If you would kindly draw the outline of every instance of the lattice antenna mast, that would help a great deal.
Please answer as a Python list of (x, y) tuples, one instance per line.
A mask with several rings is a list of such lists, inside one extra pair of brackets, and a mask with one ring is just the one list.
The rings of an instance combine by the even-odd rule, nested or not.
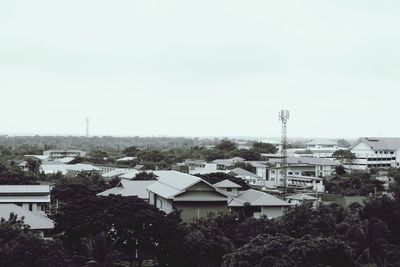
[(287, 187), (287, 124), (290, 114), (291, 113), (287, 110), (281, 110), (279, 113), (279, 119), (282, 123), (282, 137), (281, 135), (282, 147), (283, 156), (282, 169), (283, 189), (283, 195), (284, 199), (286, 199)]
[(89, 136), (89, 118), (86, 118), (86, 138), (90, 137)]

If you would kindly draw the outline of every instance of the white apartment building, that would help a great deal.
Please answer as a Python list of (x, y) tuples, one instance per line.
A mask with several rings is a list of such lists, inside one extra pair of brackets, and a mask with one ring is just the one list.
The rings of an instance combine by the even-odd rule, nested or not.
[(340, 149), (336, 141), (323, 139), (317, 139), (306, 143), (306, 150), (311, 151), (314, 157), (323, 158), (332, 158), (333, 153), (337, 150)]
[(55, 159), (59, 159), (67, 157), (74, 157), (72, 158), (79, 157), (84, 157), (86, 156), (86, 152), (81, 150), (73, 149), (58, 149), (56, 150), (48, 150), (43, 152), (43, 155), (48, 157), (54, 160)]
[(357, 157), (352, 162), (349, 167), (352, 169), (361, 170), (365, 170), (371, 168), (386, 168), (393, 167), (400, 168), (400, 138), (387, 138), (389, 137), (382, 138), (366, 137), (362, 137), (357, 140), (349, 149)]

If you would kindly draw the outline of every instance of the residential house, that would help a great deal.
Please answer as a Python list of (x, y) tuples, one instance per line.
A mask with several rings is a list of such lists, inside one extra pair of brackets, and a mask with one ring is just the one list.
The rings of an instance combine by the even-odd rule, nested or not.
[(286, 197), (286, 200), (290, 203), (296, 205), (300, 205), (307, 202), (311, 202), (313, 206), (313, 207), (317, 207), (321, 200), (319, 198), (303, 193), (298, 193), (300, 194), (291, 195)]
[(50, 189), (49, 185), (0, 185), (0, 204), (15, 204), (21, 207), (34, 213), (38, 213), (43, 214), (49, 209), (50, 201)]
[(237, 197), (239, 193), (239, 191), (242, 187), (239, 185), (227, 179), (226, 179), (222, 181), (214, 184), (213, 186), (217, 188), (228, 196), (232, 197)]
[(371, 168), (390, 168), (388, 167), (399, 168), (400, 166), (400, 138), (395, 138), (381, 137), (377, 138), (373, 137), (362, 137), (357, 140), (349, 149), (357, 157), (349, 165), (350, 169), (365, 170)]
[(121, 196), (136, 196), (148, 202), (149, 200), (149, 192), (147, 191), (147, 187), (156, 182), (158, 181), (154, 180), (135, 180), (131, 181), (122, 179), (116, 187), (109, 189), (98, 194), (96, 195), (99, 196), (120, 195)]
[(262, 177), (261, 177), (254, 173), (247, 170), (245, 170), (241, 168), (237, 168), (227, 171), (228, 174), (242, 179), (246, 181), (248, 183), (252, 185), (260, 185), (261, 183)]
[(232, 212), (237, 212), (247, 217), (251, 217), (260, 218), (265, 216), (269, 219), (276, 218), (282, 216), (291, 204), (267, 193), (259, 191), (252, 189), (244, 191), (239, 191), (239, 194), (235, 197), (231, 198), (228, 204), (229, 207)]
[(213, 161), (217, 166), (217, 170), (229, 170), (234, 168), (236, 163), (238, 162), (242, 162), (246, 161), (242, 158), (240, 157), (233, 157), (235, 158), (225, 159), (217, 159)]
[(198, 177), (174, 171), (154, 171), (153, 173), (157, 176), (158, 181), (148, 186), (147, 189), (149, 192), (149, 203), (153, 205), (167, 213), (170, 213), (174, 211), (181, 211), (181, 217), (183, 221), (188, 222), (194, 219), (206, 217), (208, 213), (228, 212), (227, 202), (229, 198), (215, 187), (204, 180)]
[(228, 206), (231, 212), (236, 212), (246, 217), (251, 217), (260, 218), (264, 216), (270, 219), (282, 216), (287, 209), (291, 204), (280, 199), (267, 193), (251, 189), (243, 191), (241, 190), (241, 186), (229, 180), (225, 180), (213, 185), (229, 196)]
[(18, 216), (16, 217), (19, 219), (23, 218), (24, 223), (30, 227), (29, 230), (43, 238), (47, 237), (51, 233), (49, 233), (54, 227), (54, 222), (43, 214), (38, 213), (30, 211), (15, 204), (6, 204), (0, 203), (0, 218), (3, 218), (7, 221), (10, 217), (11, 213)]

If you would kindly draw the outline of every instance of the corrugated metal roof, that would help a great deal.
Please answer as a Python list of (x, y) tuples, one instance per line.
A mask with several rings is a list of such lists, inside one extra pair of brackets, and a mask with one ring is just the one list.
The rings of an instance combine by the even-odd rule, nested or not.
[(285, 197), (288, 199), (299, 200), (317, 200), (317, 198), (309, 195), (308, 194), (300, 193), (301, 194), (297, 194)]
[(399, 150), (400, 148), (400, 138), (384, 137), (362, 137), (357, 140), (350, 148), (351, 149), (353, 148), (361, 142), (372, 148), (374, 150)]
[(227, 179), (224, 180), (213, 185), (216, 187), (221, 188), (241, 188), (241, 186)]
[(114, 194), (114, 195), (129, 196), (136, 196), (143, 199), (148, 199), (148, 192), (146, 188), (150, 185), (154, 183), (158, 181), (154, 180), (137, 180), (131, 181), (125, 180), (121, 180), (120, 184), (118, 186), (105, 191), (98, 194), (96, 195), (102, 196), (106, 196)]
[(53, 229), (54, 227), (54, 222), (50, 219), (44, 216), (30, 211), (20, 207), (14, 204), (0, 204), (0, 218), (5, 218), (3, 219), (7, 220), (9, 219), (10, 213), (12, 213), (16, 214), (19, 218), (24, 217), (24, 223), (30, 226), (30, 228), (34, 230), (45, 229)]
[(178, 190), (183, 190), (201, 180), (203, 180), (201, 178), (191, 175), (175, 171), (171, 171), (167, 170), (169, 171), (156, 171), (152, 172), (158, 177), (159, 182), (163, 183)]
[(271, 195), (264, 192), (258, 191), (253, 189), (249, 189), (240, 193), (238, 197), (233, 198), (233, 201), (230, 202), (228, 206), (244, 206), (246, 202), (247, 203), (248, 203), (252, 206), (291, 206), (291, 204)]
[(237, 175), (242, 176), (248, 176), (256, 178), (260, 178), (256, 174), (241, 168), (236, 168), (229, 171)]
[(120, 176), (120, 178), (125, 179), (131, 179), (136, 178), (134, 177), (142, 171), (135, 170), (131, 170), (129, 171), (124, 174)]
[(159, 182), (157, 182), (147, 187), (148, 190), (164, 198), (168, 199), (172, 198), (176, 195), (182, 192), (182, 191), (164, 184)]
[(0, 194), (7, 193), (7, 194), (18, 193), (45, 193), (49, 194), (50, 193), (50, 189), (49, 185), (0, 185)]

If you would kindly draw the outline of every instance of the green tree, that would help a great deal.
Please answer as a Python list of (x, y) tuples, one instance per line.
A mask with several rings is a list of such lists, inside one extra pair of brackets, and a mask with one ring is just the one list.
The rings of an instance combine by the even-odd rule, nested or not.
[(138, 149), (136, 146), (130, 146), (126, 148), (122, 151), (124, 155), (131, 157), (135, 157), (137, 154), (139, 150)]
[(145, 259), (152, 259), (157, 258), (160, 264), (173, 260), (174, 251), (171, 250), (179, 246), (177, 244), (181, 243), (179, 230), (178, 221), (174, 214), (168, 215), (151, 205), (136, 197), (124, 197), (112, 195), (107, 197), (98, 197), (91, 195), (86, 195), (85, 197), (67, 202), (66, 204), (61, 206), (57, 214), (55, 215), (56, 227), (55, 231), (61, 235), (68, 250), (75, 253), (82, 253), (85, 249), (80, 239), (105, 232), (112, 242), (118, 239), (117, 243), (120, 251), (124, 253), (131, 261), (141, 262)]
[(118, 239), (111, 241), (104, 232), (94, 235), (92, 235), (83, 239), (83, 243), (85, 250), (86, 254), (88, 258), (83, 267), (111, 267), (126, 266), (122, 263), (124, 255), (118, 249), (117, 242), (118, 244)]
[(30, 231), (28, 226), (23, 223), (23, 219), (18, 219), (16, 215), (10, 213), (10, 217), (8, 220), (2, 219), (0, 222), (0, 266), (17, 267), (61, 267), (68, 266), (68, 258), (62, 246), (59, 242), (50, 240), (44, 240), (38, 237)]
[(98, 174), (93, 174), (81, 173), (74, 177), (64, 177), (57, 181), (51, 193), (53, 199), (58, 200), (60, 204), (76, 201), (79, 201), (87, 196), (93, 196), (109, 188), (110, 186), (106, 184), (105, 180)]
[(224, 139), (226, 140), (221, 140), (220, 143), (215, 146), (215, 149), (226, 151), (232, 151), (236, 149), (237, 147), (235, 143), (231, 141)]
[(356, 158), (355, 154), (348, 150), (336, 150), (333, 154), (332, 156), (337, 160), (343, 164), (351, 164), (354, 159), (356, 159)]
[(30, 172), (38, 174), (40, 172), (41, 162), (39, 160), (35, 159), (27, 159), (26, 163), (27, 165), (27, 167)]
[(251, 149), (255, 152), (258, 153), (264, 153), (275, 154), (277, 151), (277, 149), (275, 145), (267, 143), (260, 142), (254, 142)]
[(220, 182), (226, 179), (227, 179), (241, 186), (242, 187), (241, 190), (246, 190), (251, 188), (249, 186), (243, 179), (235, 177), (225, 173), (218, 172), (216, 173), (212, 173), (199, 175), (195, 175), (203, 179), (208, 182), (208, 183), (213, 184)]

